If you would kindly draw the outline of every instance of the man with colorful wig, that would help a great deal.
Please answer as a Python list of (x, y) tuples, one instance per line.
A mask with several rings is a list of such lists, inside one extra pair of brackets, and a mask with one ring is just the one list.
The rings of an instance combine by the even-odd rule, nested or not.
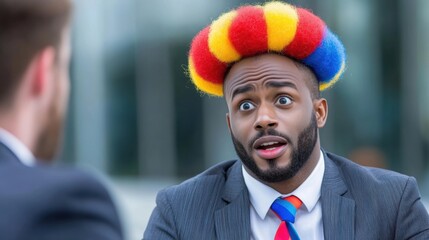
[(359, 166), (346, 159), (322, 150), (318, 132), (326, 123), (328, 112), (328, 102), (319, 93), (335, 84), (345, 70), (345, 50), (338, 38), (328, 28), (322, 20), (309, 11), (280, 2), (269, 2), (262, 6), (244, 6), (224, 14), (195, 36), (189, 54), (189, 71), (193, 82), (200, 91), (225, 98), (228, 107), (227, 122), (239, 160), (223, 162), (179, 185), (162, 190), (157, 197), (157, 203), (144, 235), (144, 239), (374, 239), (429, 239), (429, 216), (422, 203), (415, 179), (390, 171)]
[(123, 240), (122, 229), (116, 208), (107, 190), (98, 180), (84, 172), (60, 166), (49, 166), (56, 154), (59, 148), (69, 93), (69, 80), (68, 71), (70, 55), (70, 18), (72, 10), (72, 0), (0, 0), (0, 174), (0, 240)]

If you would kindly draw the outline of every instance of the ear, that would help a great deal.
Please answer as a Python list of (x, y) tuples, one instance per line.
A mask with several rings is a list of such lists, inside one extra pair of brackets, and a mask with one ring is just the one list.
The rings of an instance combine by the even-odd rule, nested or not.
[(53, 70), (55, 62), (55, 51), (53, 47), (49, 47), (42, 50), (35, 58), (33, 62), (34, 68), (33, 75), (31, 79), (31, 90), (32, 94), (36, 95), (40, 95), (45, 92), (51, 82), (52, 78)]
[(318, 128), (323, 128), (326, 122), (328, 115), (328, 104), (326, 99), (322, 98), (321, 98), (313, 101), (313, 104), (316, 117), (317, 123)]
[(226, 119), (229, 131), (232, 132), (231, 127), (230, 118), (229, 113), (226, 113)]

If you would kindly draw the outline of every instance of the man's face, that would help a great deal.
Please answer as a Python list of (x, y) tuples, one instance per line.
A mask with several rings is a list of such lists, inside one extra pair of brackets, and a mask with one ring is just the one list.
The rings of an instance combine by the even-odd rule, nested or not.
[(53, 66), (52, 95), (50, 103), (47, 112), (47, 117), (43, 123), (42, 122), (41, 130), (35, 151), (35, 155), (38, 159), (47, 160), (51, 160), (55, 157), (61, 142), (64, 120), (67, 109), (67, 106), (69, 94), (69, 73), (70, 47), (69, 33), (67, 29), (63, 36), (62, 42), (57, 50), (57, 58)]
[(314, 105), (308, 85), (307, 75), (291, 60), (283, 56), (272, 54), (265, 54), (260, 56), (244, 59), (233, 66), (225, 79), (224, 94), (229, 110), (227, 118), (235, 148), (244, 165), (250, 173), (265, 182), (278, 182), (290, 179), (303, 167), (313, 152), (318, 141), (318, 128), (319, 124), (314, 109)]

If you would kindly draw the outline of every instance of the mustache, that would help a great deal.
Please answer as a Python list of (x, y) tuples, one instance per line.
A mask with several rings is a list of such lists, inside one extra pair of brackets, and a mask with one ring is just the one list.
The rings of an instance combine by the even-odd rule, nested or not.
[(290, 144), (292, 143), (291, 138), (285, 134), (283, 134), (273, 129), (267, 129), (269, 130), (259, 132), (252, 138), (248, 146), (249, 149), (253, 149), (253, 146), (255, 142), (256, 141), (260, 138), (266, 136), (278, 136), (283, 138)]

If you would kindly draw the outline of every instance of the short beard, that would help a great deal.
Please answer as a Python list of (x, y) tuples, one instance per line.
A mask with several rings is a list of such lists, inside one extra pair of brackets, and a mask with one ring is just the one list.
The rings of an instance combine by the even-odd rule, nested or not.
[[(298, 143), (295, 147), (295, 145), (288, 136), (283, 135), (273, 129), (270, 129), (265, 132), (260, 132), (250, 143), (248, 147), (249, 151), (246, 150), (243, 144), (238, 141), (232, 133), (231, 134), (233, 143), (236, 151), (243, 164), (261, 181), (271, 183), (281, 182), (290, 179), (295, 176), (300, 169), (305, 165), (314, 149), (318, 138), (318, 129), (315, 115), (313, 113), (310, 124), (298, 135)], [(268, 161), (269, 166), (269, 170), (262, 171), (257, 165), (254, 159), (251, 155), (250, 152), (254, 151), (253, 144), (256, 140), (263, 136), (270, 136), (268, 135), (279, 136), (285, 138), (292, 149), (291, 160), (290, 165), (285, 167), (277, 167), (275, 159)]]

